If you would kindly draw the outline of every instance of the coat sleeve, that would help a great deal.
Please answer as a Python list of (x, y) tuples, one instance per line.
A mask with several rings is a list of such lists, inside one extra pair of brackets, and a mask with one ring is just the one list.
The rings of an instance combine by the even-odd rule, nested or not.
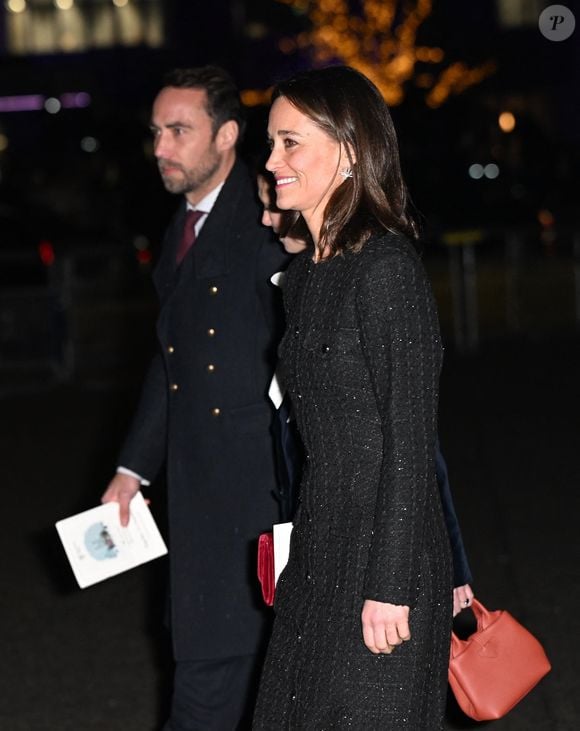
[(376, 500), (373, 532), (363, 591), (364, 598), (413, 607), (417, 599), (423, 549), (424, 524), (427, 500), (436, 499), (434, 475), (438, 382), (441, 363), (441, 348), (435, 305), (421, 264), (412, 253), (393, 248), (383, 253), (361, 272), (357, 294), (357, 314), (364, 356), (370, 373), (383, 433), (383, 458)]
[(456, 513), (448, 476), (447, 466), (438, 444), (436, 454), (436, 468), (437, 482), (441, 498), (443, 512), (452, 550), (454, 577), (454, 587), (462, 586), (473, 582), (473, 577), (470, 569), (459, 523)]
[(271, 282), (272, 275), (278, 272), (285, 271), (290, 258), (284, 251), (280, 243), (265, 233), (257, 252), (256, 267), (256, 288), (264, 319), (270, 332), (274, 334), (274, 343), (276, 347), (284, 329), (284, 319), (281, 294), (280, 289)]
[(153, 481), (159, 472), (164, 462), (166, 453), (167, 423), (167, 380), (162, 357), (159, 352), (153, 357), (143, 385), (139, 403), (129, 431), (119, 456), (118, 464), (133, 471), (149, 481)]

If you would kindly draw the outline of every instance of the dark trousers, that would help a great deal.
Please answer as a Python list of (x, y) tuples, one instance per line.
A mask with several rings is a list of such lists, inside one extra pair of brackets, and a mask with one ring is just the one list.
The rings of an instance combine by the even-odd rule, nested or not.
[(212, 661), (176, 662), (173, 695), (170, 717), (162, 731), (244, 731), (251, 728), (252, 714), (259, 679), (260, 665), (258, 656), (254, 655)]

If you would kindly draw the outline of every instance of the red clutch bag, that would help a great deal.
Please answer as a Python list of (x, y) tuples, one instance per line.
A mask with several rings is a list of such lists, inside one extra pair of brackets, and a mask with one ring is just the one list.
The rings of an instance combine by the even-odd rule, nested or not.
[(460, 639), (452, 632), (451, 655), (449, 669), (449, 683), (460, 707), (467, 716), (478, 721), (497, 719), (508, 713), (550, 670), (551, 666), (542, 646), (536, 638), (505, 610), (490, 611), (474, 598), (472, 608), (477, 620), (477, 630), (465, 640)]
[(275, 585), (274, 560), (274, 555), (273, 532), (260, 534), (258, 542), (257, 573), (260, 582), (264, 601), (268, 606), (272, 606), (274, 601)]

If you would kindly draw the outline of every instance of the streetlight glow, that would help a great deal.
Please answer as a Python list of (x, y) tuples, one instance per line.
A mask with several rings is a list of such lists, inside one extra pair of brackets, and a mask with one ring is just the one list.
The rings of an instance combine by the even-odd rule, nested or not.
[(514, 114), (508, 111), (505, 111), (500, 114), (498, 118), (498, 124), (501, 130), (505, 133), (509, 133), (513, 131), (516, 125), (516, 120)]

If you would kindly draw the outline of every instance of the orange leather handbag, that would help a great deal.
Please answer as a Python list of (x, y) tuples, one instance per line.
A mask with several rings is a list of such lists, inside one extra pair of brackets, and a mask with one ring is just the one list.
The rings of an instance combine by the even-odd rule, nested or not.
[(542, 646), (536, 638), (505, 610), (490, 611), (474, 598), (472, 608), (477, 620), (477, 630), (465, 640), (460, 639), (452, 632), (451, 655), (449, 669), (449, 683), (460, 707), (467, 716), (478, 721), (497, 719), (508, 713), (550, 670), (551, 666)]

